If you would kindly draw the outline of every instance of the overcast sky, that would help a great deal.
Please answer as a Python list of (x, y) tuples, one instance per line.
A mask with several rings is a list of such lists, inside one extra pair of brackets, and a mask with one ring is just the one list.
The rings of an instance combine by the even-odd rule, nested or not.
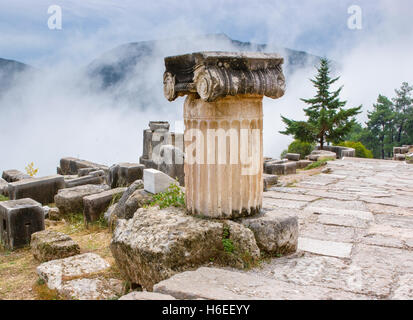
[[(153, 102), (144, 110), (137, 108), (132, 110), (102, 93), (86, 92), (82, 76), (75, 72), (105, 52), (121, 44), (139, 41), (216, 33), (224, 33), (233, 39), (267, 44), (272, 48), (287, 47), (330, 58), (340, 63), (338, 86), (343, 84), (342, 98), (348, 101), (347, 107), (364, 106), (358, 121), (364, 122), (378, 95), (383, 94), (391, 97), (404, 80), (413, 85), (413, 0), (248, 0), (202, 0), (156, 0), (148, 1), (124, 0), (0, 0), (0, 58), (15, 59), (42, 69), (42, 73), (33, 80), (25, 80), (16, 88), (0, 99), (0, 139), (7, 154), (0, 157), (0, 171), (13, 168), (21, 170), (32, 160), (39, 169), (39, 175), (53, 174), (61, 156), (74, 156), (109, 165), (123, 161), (137, 162), (142, 149), (142, 132), (150, 120), (167, 120), (171, 122), (182, 119), (182, 97), (173, 103), (166, 102), (162, 94), (163, 61), (158, 57), (152, 61), (148, 73), (132, 78), (125, 86), (133, 89), (148, 84), (156, 87), (149, 99)], [(308, 79), (314, 76), (315, 70), (312, 66), (287, 77), (287, 90), (285, 96), (279, 100), (264, 99), (264, 152), (266, 156), (279, 157), (282, 150), (286, 149), (291, 139), (278, 133), (283, 127), (280, 115), (295, 119), (304, 119), (303, 104), (299, 99), (314, 96), (314, 89)], [(57, 4), (62, 7), (62, 30), (48, 29), (48, 7)], [(361, 10), (361, 29), (348, 28), (349, 8), (357, 4)]]
[[(224, 33), (234, 39), (262, 43), (268, 43), (307, 51), (321, 56), (328, 55), (336, 59), (366, 41), (376, 41), (390, 45), (400, 41), (412, 41), (413, 27), (413, 2), (409, 0), (297, 0), (293, 1), (277, 0), (220, 0), (197, 1), (191, 0), (165, 0), (147, 1), (125, 0), (16, 0), (10, 1), (0, 0), (0, 56), (40, 66), (67, 59), (81, 63), (92, 59), (104, 51), (126, 42), (167, 38), (189, 34)], [(47, 23), (49, 16), (47, 12), (48, 7), (54, 4), (62, 7), (62, 30), (49, 30)], [(350, 16), (347, 11), (351, 5), (359, 5), (362, 10), (362, 30), (352, 30), (348, 28), (347, 21)]]

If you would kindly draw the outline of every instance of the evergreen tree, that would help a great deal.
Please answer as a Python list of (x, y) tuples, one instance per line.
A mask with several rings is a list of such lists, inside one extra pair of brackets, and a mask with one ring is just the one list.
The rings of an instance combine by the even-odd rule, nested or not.
[(373, 110), (368, 112), (367, 130), (370, 134), (369, 144), (370, 144), (373, 150), (374, 155), (383, 159), (385, 158), (385, 154), (392, 151), (388, 149), (393, 147), (392, 139), (394, 123), (395, 112), (393, 110), (393, 103), (386, 97), (380, 94), (378, 98), (376, 104), (373, 104)]
[(360, 113), (361, 106), (356, 108), (342, 109), (346, 105), (346, 101), (341, 101), (339, 97), (342, 87), (335, 91), (330, 92), (330, 86), (336, 82), (339, 78), (331, 78), (329, 61), (323, 57), (320, 61), (320, 65), (317, 70), (318, 72), (317, 76), (311, 80), (317, 90), (316, 97), (309, 99), (300, 99), (310, 106), (303, 110), (308, 118), (308, 121), (296, 121), (281, 116), (283, 121), (286, 125), (286, 130), (279, 132), (286, 135), (293, 135), (295, 139), (311, 143), (315, 142), (319, 143), (321, 151), (326, 142), (337, 143), (344, 141), (344, 137), (350, 132), (355, 122), (354, 116)]
[(407, 129), (412, 112), (413, 106), (412, 107), (413, 101), (411, 94), (411, 92), (413, 89), (407, 82), (403, 82), (400, 90), (395, 89), (396, 97), (392, 99), (393, 101), (396, 113), (395, 122), (397, 133), (395, 140), (399, 146), (412, 140), (407, 136)]

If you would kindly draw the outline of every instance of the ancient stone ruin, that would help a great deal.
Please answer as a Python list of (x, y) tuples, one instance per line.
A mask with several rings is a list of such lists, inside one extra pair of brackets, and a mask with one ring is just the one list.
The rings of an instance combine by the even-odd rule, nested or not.
[(187, 158), (185, 164), (185, 178), (187, 209), (190, 213), (215, 218), (233, 218), (252, 215), (258, 213), (262, 206), (263, 178), (262, 117), (262, 100), (264, 96), (276, 99), (282, 96), (285, 90), (285, 81), (281, 67), (284, 59), (276, 54), (245, 54), (221, 52), (202, 52), (165, 58), (164, 89), (165, 97), (171, 102), (179, 96), (187, 95), (184, 106), (185, 134), (185, 146)]

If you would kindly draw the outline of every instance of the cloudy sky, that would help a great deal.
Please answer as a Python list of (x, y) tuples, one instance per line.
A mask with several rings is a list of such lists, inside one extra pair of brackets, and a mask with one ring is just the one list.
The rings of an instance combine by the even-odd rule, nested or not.
[[(40, 174), (52, 174), (61, 156), (77, 156), (110, 165), (118, 161), (136, 161), (141, 151), (141, 133), (149, 120), (180, 120), (183, 99), (169, 106), (166, 100), (164, 112), (133, 110), (113, 105), (113, 101), (76, 89), (77, 75), (71, 74), (77, 67), (86, 65), (104, 52), (124, 43), (131, 42), (215, 33), (224, 33), (233, 39), (268, 44), (274, 48), (287, 47), (330, 58), (340, 63), (340, 85), (344, 85), (343, 98), (348, 100), (348, 106), (363, 105), (366, 112), (380, 93), (391, 96), (404, 80), (413, 83), (413, 2), (409, 0), (253, 0), (198, 1), (192, 0), (145, 1), (121, 0), (0, 0), (0, 57), (24, 62), (48, 72), (36, 81), (26, 83), (0, 101), (0, 122), (0, 138), (8, 154), (0, 156), (0, 171), (14, 167), (21, 170), (32, 160), (40, 167)], [(289, 78), (287, 94), (279, 100), (264, 99), (264, 151), (266, 155), (277, 157), (291, 139), (277, 133), (282, 127), (279, 115), (303, 119), (302, 106), (298, 98), (311, 96), (314, 90), (308, 80), (314, 73), (314, 68), (298, 72)], [(48, 29), (48, 7), (57, 4), (62, 8), (62, 30)], [(361, 9), (361, 29), (348, 28), (349, 8), (355, 4)], [(162, 65), (157, 65), (149, 77), (162, 78)], [(360, 121), (365, 121), (365, 112), (360, 117)], [(160, 80), (159, 89), (160, 95), (162, 91)]]

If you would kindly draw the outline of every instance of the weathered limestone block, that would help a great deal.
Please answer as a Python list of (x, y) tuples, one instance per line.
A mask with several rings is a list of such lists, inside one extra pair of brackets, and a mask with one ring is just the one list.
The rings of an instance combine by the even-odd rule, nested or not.
[(175, 300), (175, 298), (169, 295), (162, 294), (153, 292), (142, 291), (138, 292), (139, 291), (135, 291), (127, 294), (119, 298), (119, 300)]
[(300, 156), (302, 155), (293, 153), (288, 153), (287, 152), (286, 157), (289, 161), (298, 161), (300, 160)]
[(399, 161), (405, 161), (406, 159), (406, 154), (394, 154), (394, 160)]
[(153, 132), (158, 130), (162, 130), (169, 131), (170, 126), (169, 122), (165, 121), (150, 121), (149, 124), (150, 130)]
[(142, 207), (149, 204), (153, 201), (153, 194), (150, 193), (142, 189), (138, 190), (137, 190), (129, 197), (125, 203), (123, 208), (119, 208), (119, 212), (118, 217), (124, 219), (131, 219), (137, 210)]
[(16, 182), (25, 179), (33, 178), (29, 175), (25, 174), (18, 170), (13, 169), (11, 170), (7, 170), (3, 171), (2, 176), (3, 179), (10, 183), (12, 182)]
[(288, 213), (288, 209), (286, 209), (285, 215), (277, 211), (268, 211), (259, 215), (252, 217), (241, 219), (240, 223), (252, 230), (254, 233), (257, 244), (261, 251), (272, 255), (293, 253), (297, 250), (298, 238), (298, 221), (297, 216)]
[(303, 169), (305, 168), (313, 162), (309, 160), (300, 160), (298, 161), (297, 162), (297, 169)]
[(96, 254), (92, 253), (87, 253), (62, 259), (49, 261), (42, 264), (37, 267), (37, 273), (41, 279), (45, 281), (47, 285), (50, 289), (55, 290), (66, 299), (89, 300), (104, 300), (116, 298), (121, 295), (122, 289), (122, 281), (115, 279), (107, 279), (104, 277), (99, 277), (99, 273), (105, 272), (110, 267), (109, 263)]
[(48, 219), (54, 221), (59, 221), (62, 219), (59, 209), (55, 207), (43, 206), (44, 213), (45, 219)]
[(78, 174), (79, 169), (86, 168), (98, 168), (103, 170), (107, 173), (108, 167), (104, 165), (98, 164), (88, 161), (75, 158), (71, 157), (65, 157), (67, 158), (62, 158), (60, 161), (60, 168), (58, 169), (58, 173), (64, 175), (73, 175)]
[(29, 244), (32, 234), (39, 231), (44, 230), (45, 226), (44, 221), (44, 212), (41, 204), (31, 199), (24, 199), (4, 201), (0, 202), (0, 240), (7, 249), (12, 250), (22, 247)]
[(271, 164), (266, 167), (267, 169), (267, 171), (265, 172), (278, 175), (296, 174), (297, 164), (296, 162), (286, 162), (288, 163), (276, 164)]
[[(335, 146), (325, 145), (327, 146), (323, 146), (324, 151), (328, 151), (332, 152), (336, 154), (336, 158), (340, 159), (344, 157), (354, 157), (356, 156), (356, 152), (354, 148), (345, 147), (341, 146)], [(320, 146), (317, 146), (317, 150), (319, 150)]]
[(336, 160), (337, 156), (335, 152), (333, 152), (325, 150), (315, 150), (308, 156), (310, 161), (318, 161), (332, 158)]
[(108, 179), (108, 183), (112, 188), (123, 187), (127, 187), (131, 185), (135, 181), (143, 178), (143, 171), (145, 168), (145, 166), (141, 164), (131, 163), (121, 163), (114, 165), (109, 168)]
[(0, 195), (8, 196), (8, 182), (2, 178), (0, 178)]
[(163, 172), (174, 179), (177, 179), (180, 185), (184, 185), (185, 181), (184, 166), (184, 153), (178, 148), (172, 145), (163, 145), (160, 149), (160, 156), (161, 160), (158, 167), (159, 171)]
[(86, 196), (102, 192), (111, 189), (106, 185), (84, 185), (76, 187), (63, 189), (59, 190), (59, 193), (55, 197), (54, 201), (61, 214), (79, 213), (83, 212), (83, 198)]
[(278, 180), (278, 176), (276, 175), (263, 174), (264, 186), (264, 191), (273, 186), (277, 184)]
[(158, 170), (152, 169), (145, 169), (144, 172), (144, 187), (145, 191), (155, 194), (162, 192), (163, 192), (168, 189), (168, 187), (172, 184), (177, 184), (177, 181), (170, 177), (166, 174)]
[(93, 172), (99, 172), (99, 174), (100, 175), (93, 175), (91, 174), (84, 176), (68, 180), (65, 180), (65, 187), (67, 188), (71, 188), (85, 185), (89, 185), (93, 184), (95, 185), (99, 185), (105, 182), (105, 177), (101, 175), (100, 174), (102, 172), (96, 171)]
[(83, 198), (84, 216), (86, 222), (93, 222), (99, 220), (102, 214), (107, 210), (111, 203), (120, 198), (126, 190), (128, 188), (115, 188), (117, 189), (112, 189), (99, 193), (90, 195)]
[(122, 295), (123, 291), (123, 283), (121, 280), (108, 278), (104, 277), (98, 278), (88, 278), (76, 279), (68, 281), (65, 281), (63, 285), (58, 289), (59, 294), (65, 299), (82, 300), (112, 300), (117, 298)]
[[(194, 268), (208, 262), (212, 259), (218, 263), (226, 264), (241, 267), (246, 263), (243, 259), (247, 259), (251, 262), (258, 260), (260, 253), (251, 230), (231, 221), (227, 223), (202, 219), (186, 215), (182, 209), (172, 208), (161, 210), (157, 208), (138, 209), (132, 219), (128, 220), (120, 219), (114, 231), (110, 247), (113, 255), (120, 269), (131, 282), (142, 285), (146, 289), (151, 291), (154, 284), (168, 278), (177, 273)], [(225, 251), (223, 239), (232, 244), (232, 252)]]
[(54, 175), (40, 178), (36, 178), (24, 179), (16, 182), (10, 183), (8, 188), (9, 198), (12, 200), (14, 200), (26, 198), (30, 198), (44, 204), (54, 203), (54, 196), (59, 192), (57, 191), (65, 187), (64, 177), (60, 175)]
[[(282, 70), (283, 58), (275, 54), (253, 53), (203, 52), (165, 58), (164, 95), (171, 102), (179, 96), (187, 95), (184, 106), (186, 160), (185, 165), (186, 206), (189, 213), (214, 218), (234, 218), (256, 214), (262, 207), (263, 182), (262, 177), (263, 170), (262, 137), (263, 124), (262, 101), (263, 97), (280, 98), (285, 92), (285, 80)], [(228, 151), (226, 140), (230, 138), (230, 146)], [(219, 143), (215, 142), (217, 136)]]
[[(107, 213), (112, 217), (108, 220), (112, 220), (112, 218), (116, 216), (117, 217), (121, 219), (127, 219), (128, 214), (127, 216), (125, 209), (126, 209), (126, 203), (135, 191), (140, 190), (144, 191), (143, 190), (144, 186), (144, 184), (142, 180), (137, 180), (131, 184), (123, 194), (122, 196), (114, 208), (112, 213)], [(136, 211), (139, 207), (136, 207)], [(132, 216), (128, 218), (130, 218), (134, 215), (132, 213)]]
[[(310, 284), (300, 285), (287, 281), (283, 281), (266, 276), (262, 276), (252, 273), (244, 273), (222, 269), (201, 267), (195, 271), (187, 271), (176, 275), (155, 285), (154, 292), (171, 295), (178, 299), (196, 299), (219, 300), (312, 300), (344, 299), (342, 300), (366, 299), (366, 296), (361, 295)], [(310, 278), (318, 271), (312, 271)]]
[(86, 176), (92, 173), (93, 172), (99, 171), (101, 169), (94, 167), (96, 168), (83, 168), (78, 170), (78, 173), (76, 177), (81, 177)]
[(287, 158), (282, 160), (273, 160), (265, 162), (264, 163), (264, 173), (267, 174), (276, 174), (278, 166), (284, 164), (288, 162)]
[(43, 262), (49, 261), (51, 260), (60, 259), (80, 254), (80, 248), (78, 244), (71, 239), (68, 235), (58, 232), (50, 230), (45, 230), (32, 234), (31, 239), (31, 249), (34, 256), (38, 261)]

